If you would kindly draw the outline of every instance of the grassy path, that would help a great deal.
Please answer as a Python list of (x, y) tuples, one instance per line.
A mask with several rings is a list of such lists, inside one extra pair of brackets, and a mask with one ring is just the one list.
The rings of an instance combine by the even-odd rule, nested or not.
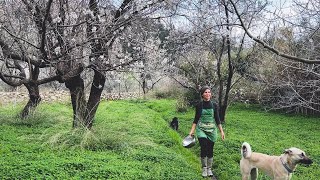
[[(265, 112), (255, 106), (233, 105), (229, 109), (227, 115), (226, 122), (223, 126), (226, 134), (226, 141), (218, 140), (215, 145), (214, 158), (214, 170), (218, 177), (223, 180), (231, 180), (242, 179), (239, 168), (240, 154), (240, 146), (245, 141), (250, 143), (254, 151), (272, 155), (280, 155), (286, 149), (292, 147), (296, 147), (304, 150), (315, 161), (310, 167), (298, 166), (293, 175), (293, 180), (318, 180), (320, 176), (320, 119), (315, 117), (311, 118), (297, 115), (286, 115), (269, 112)], [(185, 113), (175, 114), (180, 120), (180, 128), (179, 132), (182, 137), (189, 132), (194, 114), (194, 110), (192, 109)], [(163, 112), (164, 119), (170, 120), (174, 114), (162, 110), (161, 107), (165, 107), (166, 102), (156, 101), (149, 106), (159, 112)], [(199, 147), (197, 146), (190, 149), (194, 154), (199, 155)], [(260, 174), (259, 180), (271, 179), (263, 174)]]
[[(194, 113), (193, 108), (184, 113), (175, 113), (175, 100), (158, 100), (140, 101), (108, 101), (100, 104), (92, 131), (71, 129), (72, 117), (70, 105), (58, 103), (42, 104), (33, 116), (23, 121), (14, 118), (21, 107), (17, 106), (0, 107), (0, 179), (149, 179), (202, 179), (200, 175), (199, 148), (198, 143), (194, 148), (186, 149), (181, 146), (181, 139), (189, 132)], [(284, 149), (293, 146), (303, 149), (315, 162), (309, 167), (299, 166), (293, 176), (293, 180), (311, 180), (320, 178), (320, 152), (319, 141), (320, 137), (319, 118), (309, 118), (297, 116), (289, 116), (263, 112), (256, 108), (238, 105), (230, 107), (227, 117), (227, 121), (224, 125), (227, 139), (223, 142), (219, 140), (215, 145), (214, 170), (220, 180), (240, 179), (239, 165), (240, 155), (239, 147), (243, 141), (249, 142), (254, 151), (277, 155), (281, 154)], [(180, 119), (180, 126), (178, 132), (171, 130), (167, 125), (175, 115)], [(262, 174), (259, 179), (269, 179)]]

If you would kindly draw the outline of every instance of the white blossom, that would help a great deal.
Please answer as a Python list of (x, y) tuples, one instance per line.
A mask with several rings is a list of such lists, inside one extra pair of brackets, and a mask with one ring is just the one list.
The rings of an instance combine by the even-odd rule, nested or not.
[(106, 19), (102, 18), (99, 16), (100, 18), (99, 17), (99, 22), (104, 23), (106, 22)]
[(94, 18), (94, 13), (90, 10), (88, 9), (84, 11), (84, 14), (88, 15), (92, 18)]
[(95, 33), (97, 29), (98, 28), (94, 26), (92, 29), (92, 32)]
[(61, 22), (61, 18), (59, 16), (55, 18), (51, 21), (54, 23), (60, 23)]
[(75, 12), (71, 12), (70, 14), (70, 18), (77, 19), (78, 17), (78, 16)]
[(76, 43), (76, 39), (74, 38), (73, 38), (70, 40), (72, 44)]
[(55, 54), (58, 55), (61, 53), (61, 48), (60, 47), (56, 47), (54, 50)]

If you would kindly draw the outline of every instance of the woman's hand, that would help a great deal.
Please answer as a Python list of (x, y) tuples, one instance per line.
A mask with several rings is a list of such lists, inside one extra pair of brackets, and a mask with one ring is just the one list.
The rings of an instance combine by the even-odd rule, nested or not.
[(224, 131), (223, 130), (219, 133), (221, 133), (221, 137), (224, 142), (225, 136)]
[(189, 133), (190, 136), (194, 136), (194, 133), (196, 128), (196, 124), (193, 123), (191, 129)]
[(225, 135), (222, 127), (220, 123), (218, 126), (219, 128), (222, 140), (226, 139), (225, 138)]

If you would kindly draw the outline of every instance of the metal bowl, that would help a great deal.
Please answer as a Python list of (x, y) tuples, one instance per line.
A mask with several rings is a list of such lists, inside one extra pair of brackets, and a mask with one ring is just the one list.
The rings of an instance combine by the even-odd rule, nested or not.
[(194, 146), (196, 142), (196, 140), (194, 136), (191, 136), (189, 135), (183, 139), (182, 144), (185, 148), (190, 148)]

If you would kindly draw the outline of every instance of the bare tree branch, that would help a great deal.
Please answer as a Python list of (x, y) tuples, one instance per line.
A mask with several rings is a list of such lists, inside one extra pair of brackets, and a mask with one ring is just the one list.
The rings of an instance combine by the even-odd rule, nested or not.
[(304, 63), (311, 64), (320, 64), (320, 60), (318, 59), (312, 59), (314, 60), (309, 59), (301, 58), (294, 56), (289, 55), (281, 52), (275, 48), (268, 45), (267, 43), (260, 39), (253, 36), (246, 27), (237, 8), (235, 4), (232, 0), (230, 0), (231, 3), (234, 8), (236, 14), (240, 22), (241, 26), (249, 37), (255, 41), (260, 44), (265, 48), (278, 55), (278, 56), (286, 58), (292, 60)]

